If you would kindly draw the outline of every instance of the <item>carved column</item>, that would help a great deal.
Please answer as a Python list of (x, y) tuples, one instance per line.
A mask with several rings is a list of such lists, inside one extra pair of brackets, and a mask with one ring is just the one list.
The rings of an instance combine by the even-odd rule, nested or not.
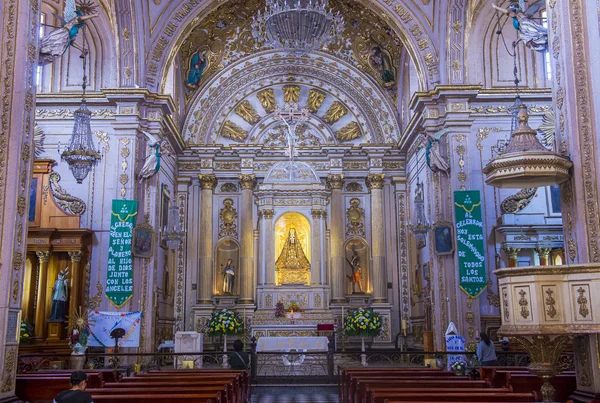
[(332, 302), (344, 302), (345, 281), (344, 274), (344, 239), (343, 216), (344, 212), (342, 198), (342, 189), (345, 177), (341, 174), (329, 174), (327, 178), (327, 183), (331, 190), (331, 210), (330, 231), (331, 253), (331, 282)]
[[(600, 263), (600, 171), (597, 157), (600, 152), (600, 107), (600, 83), (597, 79), (597, 58), (600, 53), (598, 6), (597, 0), (571, 0), (567, 1), (547, 0), (549, 49), (552, 54), (553, 96), (556, 135), (555, 146), (556, 151), (569, 157), (573, 163), (572, 178), (561, 185), (563, 227), (566, 259), (569, 264), (579, 264)], [(589, 401), (600, 396), (600, 360), (598, 352), (600, 340), (596, 334), (580, 336), (588, 340), (578, 343), (581, 348), (580, 354), (576, 354), (577, 376), (577, 400)], [(589, 382), (584, 378), (583, 366), (588, 367)]]
[(201, 191), (200, 216), (200, 227), (201, 231), (199, 239), (199, 270), (198, 274), (199, 290), (197, 302), (201, 304), (212, 304), (213, 283), (213, 269), (212, 265), (213, 255), (213, 193), (217, 183), (217, 177), (213, 174), (201, 174), (199, 176)]
[(262, 210), (263, 218), (263, 228), (264, 232), (262, 237), (265, 242), (264, 249), (264, 257), (263, 264), (265, 275), (265, 285), (275, 285), (275, 253), (273, 220), (274, 216), (274, 210), (270, 209), (265, 210)]
[(38, 290), (36, 298), (35, 325), (34, 332), (35, 338), (45, 340), (46, 332), (46, 305), (48, 286), (48, 263), (50, 259), (51, 253), (50, 251), (35, 251), (39, 261), (38, 276)]
[(33, 139), (36, 93), (36, 86), (34, 80), (38, 57), (40, 0), (21, 1), (17, 0), (0, 0), (0, 35), (2, 68), (0, 68), (0, 195), (0, 299), (0, 322), (2, 326), (0, 339), (0, 401), (5, 399), (13, 401), (17, 364), (17, 354), (19, 338), (19, 320), (26, 255), (27, 235), (27, 206), (29, 198), (33, 152)]
[(517, 261), (518, 255), (521, 249), (519, 248), (507, 247), (503, 247), (503, 249), (506, 254), (508, 258), (508, 267), (516, 267), (517, 265)]
[(312, 236), (311, 247), (312, 251), (311, 262), (311, 283), (319, 286), (323, 282), (321, 270), (321, 258), (322, 254), (321, 247), (321, 226), (320, 224), (323, 211), (318, 209), (314, 209), (311, 211), (312, 219)]
[(69, 310), (68, 315), (73, 315), (81, 305), (80, 301), (81, 297), (81, 285), (82, 274), (81, 272), (82, 268), (80, 263), (83, 256), (83, 251), (74, 251), (68, 252), (71, 262), (70, 275), (71, 277), (69, 295)]
[(545, 266), (549, 265), (550, 254), (551, 252), (551, 248), (537, 248), (536, 250), (539, 256), (540, 260), (540, 264), (541, 266)]
[(383, 196), (384, 174), (369, 174), (366, 183), (371, 195), (371, 243), (373, 290), (373, 302), (387, 302), (387, 271), (385, 265), (385, 233)]
[(241, 200), (241, 225), (240, 238), (241, 242), (240, 251), (240, 275), (241, 283), (240, 303), (245, 304), (253, 304), (253, 292), (255, 283), (253, 273), (254, 246), (253, 243), (253, 191), (256, 185), (256, 178), (254, 174), (240, 174), (239, 178), (242, 191)]

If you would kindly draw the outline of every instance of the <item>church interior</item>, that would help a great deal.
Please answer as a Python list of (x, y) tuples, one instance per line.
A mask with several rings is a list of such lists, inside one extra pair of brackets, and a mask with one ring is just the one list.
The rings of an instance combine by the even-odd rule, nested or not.
[[(207, 401), (600, 401), (600, 5), (597, 0), (0, 0), (0, 402), (53, 400), (28, 392), (66, 390), (72, 369), (85, 369), (94, 402), (145, 401), (142, 389), (154, 390), (155, 401), (200, 401), (208, 392), (181, 384), (187, 398), (140, 386), (139, 393), (116, 388), (128, 378), (147, 380), (160, 372), (166, 381), (188, 370), (189, 383), (201, 385), (202, 371), (234, 370), (234, 353), (248, 351), (251, 363), (238, 355), (249, 374), (226, 380), (240, 388)], [(261, 382), (298, 384), (298, 379), (321, 376), (335, 387), (329, 398), (289, 389), (289, 398), (270, 400), (255, 389)], [(405, 381), (426, 389), (388, 390), (374, 379), (388, 378), (395, 388)], [(490, 388), (454, 391), (434, 382), (431, 370), (457, 388)], [(482, 358), (480, 349), (492, 347), (493, 361)], [(99, 385), (110, 385), (120, 397), (110, 397)]]

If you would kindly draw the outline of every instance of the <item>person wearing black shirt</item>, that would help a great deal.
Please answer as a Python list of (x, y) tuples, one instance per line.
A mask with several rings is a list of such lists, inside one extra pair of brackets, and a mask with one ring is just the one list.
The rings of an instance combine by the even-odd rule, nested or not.
[(243, 351), (243, 343), (240, 339), (236, 339), (233, 344), (234, 351), (229, 356), (229, 360), (230, 366), (232, 370), (247, 370), (250, 361), (248, 353)]
[(76, 371), (71, 374), (70, 380), (72, 387), (71, 389), (61, 392), (54, 398), (53, 403), (93, 403), (92, 397), (89, 393), (85, 392), (87, 385), (87, 374), (81, 371)]

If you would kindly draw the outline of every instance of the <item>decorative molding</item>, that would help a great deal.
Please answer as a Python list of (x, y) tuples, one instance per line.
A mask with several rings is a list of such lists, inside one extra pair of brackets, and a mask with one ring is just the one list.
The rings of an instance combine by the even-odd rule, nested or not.
[(521, 211), (530, 204), (536, 194), (538, 188), (524, 188), (517, 193), (513, 195), (509, 196), (502, 201), (500, 206), (503, 214), (515, 214)]
[(49, 176), (49, 187), (53, 197), (62, 210), (68, 213), (79, 216), (83, 215), (85, 213), (87, 206), (83, 200), (71, 195), (59, 185), (61, 178), (57, 172), (51, 172)]
[(238, 191), (238, 188), (236, 184), (234, 183), (229, 182), (222, 184), (220, 188), (220, 191), (224, 193), (233, 193)]
[(209, 190), (214, 191), (217, 185), (218, 181), (215, 175), (213, 174), (199, 174), (198, 177), (200, 182), (200, 186), (202, 190)]
[(351, 182), (346, 185), (346, 192), (364, 192), (364, 190), (363, 185), (357, 182)]
[(352, 198), (350, 201), (350, 206), (347, 210), (346, 215), (347, 219), (346, 230), (346, 235), (349, 236), (356, 235), (363, 236), (365, 235), (364, 226), (364, 218), (365, 216), (364, 209), (360, 207), (361, 201), (357, 198)]
[(341, 190), (343, 186), (344, 180), (344, 175), (342, 174), (329, 174), (326, 179), (327, 185), (330, 189), (334, 189)]
[(229, 236), (238, 237), (237, 226), (237, 217), (238, 217), (236, 209), (233, 206), (233, 199), (228, 198), (223, 201), (223, 206), (219, 213), (219, 238)]
[(369, 174), (366, 180), (366, 185), (370, 192), (374, 189), (382, 189), (384, 185), (385, 179), (385, 174)]

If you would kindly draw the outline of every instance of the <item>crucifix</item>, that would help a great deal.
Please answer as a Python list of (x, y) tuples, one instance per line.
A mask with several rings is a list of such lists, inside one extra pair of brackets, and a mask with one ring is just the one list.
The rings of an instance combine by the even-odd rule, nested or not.
[(275, 120), (281, 121), (286, 124), (287, 129), (286, 136), (285, 134), (288, 149), (286, 153), (290, 159), (290, 163), (294, 161), (294, 157), (297, 156), (297, 151), (295, 147), (296, 143), (296, 132), (298, 128), (299, 122), (308, 121), (310, 114), (307, 109), (300, 109), (298, 103), (294, 102), (285, 102), (283, 110), (276, 106), (273, 116)]

